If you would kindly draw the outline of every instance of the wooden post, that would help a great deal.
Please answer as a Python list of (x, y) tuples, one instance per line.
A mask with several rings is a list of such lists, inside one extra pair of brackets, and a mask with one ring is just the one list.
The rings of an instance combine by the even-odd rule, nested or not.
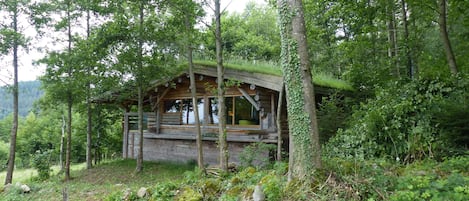
[(208, 96), (205, 95), (203, 98), (204, 102), (204, 116), (202, 133), (204, 132), (204, 128), (206, 128), (210, 122), (212, 122), (211, 118), (210, 111), (211, 104)]
[(277, 120), (276, 112), (275, 101), (275, 97), (274, 93), (271, 93), (271, 117), (272, 117), (269, 121), (269, 128), (272, 128), (276, 126), (276, 118)]
[(155, 126), (155, 132), (156, 134), (160, 134), (160, 133), (161, 121), (162, 123), (161, 118), (162, 112), (164, 112), (164, 108), (162, 107), (164, 107), (162, 103), (160, 102), (158, 102), (156, 107), (156, 111)]
[(233, 113), (232, 118), (232, 125), (233, 125), (237, 124), (235, 122), (236, 118), (235, 120), (236, 113), (236, 109), (235, 96), (233, 96), (232, 99), (232, 115)]
[(135, 132), (133, 132), (131, 138), (132, 136), (131, 141), (131, 148), (130, 152), (131, 152), (130, 154), (132, 159), (135, 159), (134, 153), (135, 141)]
[(128, 118), (127, 108), (124, 113), (124, 120), (123, 143), (123, 158), (128, 158), (128, 147), (129, 129), (129, 116)]
[(276, 117), (277, 129), (278, 138), (277, 145), (277, 161), (281, 161), (282, 159), (282, 139), (283, 141), (282, 132), (282, 121), (281, 123), (282, 117), (281, 119), (282, 112), (281, 114), (283, 101), (284, 91), (284, 86), (282, 83), (282, 88), (279, 93), (277, 111), (277, 119)]

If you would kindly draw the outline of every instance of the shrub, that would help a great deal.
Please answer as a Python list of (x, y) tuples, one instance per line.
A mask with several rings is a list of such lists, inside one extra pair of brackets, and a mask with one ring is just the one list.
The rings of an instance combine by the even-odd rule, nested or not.
[[(451, 104), (455, 111), (464, 110), (468, 107), (468, 100), (464, 104), (463, 100), (467, 100), (467, 89), (469, 82), (465, 79), (443, 80), (439, 79), (431, 80), (422, 79), (407, 83), (401, 82), (396, 82), (385, 88), (378, 90), (376, 98), (360, 105), (359, 109), (355, 110), (350, 119), (347, 129), (341, 130), (325, 145), (323, 153), (331, 157), (341, 157), (363, 159), (386, 157), (397, 161), (406, 163), (425, 158), (434, 157), (441, 157), (445, 156), (437, 153), (447, 152), (448, 147), (456, 146), (445, 136), (448, 132), (455, 133), (450, 126), (439, 126), (459, 119), (462, 124), (467, 124), (468, 118), (461, 120), (456, 116), (443, 119), (437, 124), (435, 120), (435, 115), (442, 112), (440, 106), (459, 99), (462, 104)], [(458, 136), (464, 136), (464, 132), (460, 131)], [(469, 112), (463, 113), (469, 116)]]
[(38, 150), (33, 157), (32, 162), (33, 167), (38, 171), (38, 179), (41, 180), (45, 180), (49, 178), (50, 176), (51, 170), (51, 166), (50, 162), (51, 158), (51, 150), (46, 151), (42, 152), (39, 150)]
[(260, 143), (254, 143), (247, 146), (246, 146), (240, 154), (240, 162), (242, 167), (247, 167), (251, 166), (260, 169), (271, 167), (273, 164), (269, 156), (268, 156), (272, 151), (276, 150), (276, 145), (259, 142)]
[(317, 116), (320, 136), (319, 135), (321, 144), (323, 144), (328, 141), (331, 137), (335, 135), (338, 129), (344, 127), (345, 121), (350, 112), (348, 108), (352, 105), (348, 98), (341, 96), (337, 94), (334, 94), (327, 97), (323, 97), (319, 105), (319, 108), (317, 112)]
[(9, 145), (5, 143), (2, 141), (0, 141), (0, 172), (6, 169), (9, 155)]
[(469, 197), (469, 176), (467, 172), (467, 165), (469, 161), (469, 156), (448, 159), (440, 163), (433, 161), (425, 161), (420, 163), (416, 163), (406, 167), (404, 174), (397, 179), (397, 185), (395, 191), (390, 198), (390, 200), (453, 200), (458, 201), (467, 200)]
[(168, 201), (173, 200), (173, 199), (176, 194), (178, 187), (178, 185), (172, 182), (168, 182), (170, 181), (166, 182), (158, 183), (154, 186), (153, 191), (153, 192), (151, 200), (158, 201)]

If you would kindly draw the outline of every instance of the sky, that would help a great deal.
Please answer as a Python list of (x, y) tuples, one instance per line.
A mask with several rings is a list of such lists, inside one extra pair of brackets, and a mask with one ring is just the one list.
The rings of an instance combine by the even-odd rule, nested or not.
[[(40, 75), (44, 74), (45, 67), (44, 65), (36, 66), (31, 63), (41, 58), (45, 55), (34, 49), (32, 49), (27, 52), (23, 51), (19, 53), (20, 60), (19, 61), (19, 81), (27, 81), (36, 80)], [(12, 56), (9, 55), (0, 57), (0, 86), (7, 84), (11, 84), (13, 80), (13, 69), (12, 64), (11, 57)], [(254, 1), (260, 4), (265, 4), (265, 0), (221, 0), (221, 10), (225, 9), (230, 12), (242, 12), (244, 9), (246, 4), (251, 1)], [(46, 49), (52, 49), (57, 45), (49, 42), (39, 41), (46, 45)], [(36, 32), (31, 28), (27, 28), (25, 32), (28, 34), (33, 34)]]

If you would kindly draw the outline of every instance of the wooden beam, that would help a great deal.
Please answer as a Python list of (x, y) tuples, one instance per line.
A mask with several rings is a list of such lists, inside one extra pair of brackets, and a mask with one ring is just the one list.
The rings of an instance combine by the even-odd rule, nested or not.
[(281, 119), (282, 111), (283, 98), (285, 91), (285, 87), (283, 84), (280, 92), (279, 93), (276, 118), (278, 140), (277, 143), (277, 161), (282, 161), (282, 145), (283, 141), (282, 130), (282, 117)]
[(259, 105), (245, 90), (241, 88), (237, 87), (238, 90), (242, 93), (243, 97), (245, 97), (256, 109), (258, 111), (260, 110), (260, 106)]
[(129, 145), (128, 141), (129, 137), (129, 120), (127, 112), (130, 111), (126, 109), (124, 113), (124, 123), (123, 146), (123, 158), (126, 159), (128, 158), (128, 145)]
[(170, 89), (170, 87), (167, 87), (163, 92), (158, 98), (156, 102), (156, 105), (160, 105), (159, 104), (169, 91)]

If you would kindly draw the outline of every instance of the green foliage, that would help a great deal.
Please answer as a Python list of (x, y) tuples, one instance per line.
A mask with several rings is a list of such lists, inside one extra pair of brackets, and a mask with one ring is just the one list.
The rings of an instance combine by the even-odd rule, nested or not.
[[(33, 108), (33, 106), (36, 101), (43, 96), (43, 92), (40, 88), (42, 84), (38, 81), (24, 81), (19, 83), (18, 97), (19, 95), (19, 115), (25, 117)], [(10, 91), (8, 87), (0, 87), (0, 97), (3, 97), (0, 100), (0, 120), (4, 118), (9, 114), (12, 113), (13, 107), (13, 99)]]
[(39, 149), (34, 155), (32, 161), (32, 167), (36, 169), (38, 172), (38, 179), (42, 181), (47, 179), (50, 177), (51, 171), (51, 150), (42, 151), (42, 153)]
[(182, 189), (182, 193), (179, 195), (178, 196), (176, 200), (179, 201), (202, 201), (203, 199), (203, 198), (202, 194), (196, 191), (189, 187), (187, 187)]
[(263, 188), (263, 192), (265, 195), (266, 200), (273, 201), (280, 201), (283, 196), (284, 192), (283, 191), (285, 186), (284, 185), (284, 179), (280, 178), (277, 172), (273, 171), (271, 171), (262, 178), (259, 183), (261, 184)]
[(25, 196), (26, 196), (23, 192), (20, 186), (16, 185), (12, 185), (4, 192), (3, 193), (0, 189), (0, 194), (2, 197), (1, 199), (5, 201), (21, 201), (26, 199)]
[(160, 183), (158, 183), (152, 188), (153, 192), (151, 198), (151, 200), (158, 201), (172, 201), (176, 194), (177, 194), (178, 186), (176, 183), (169, 181), (168, 182)]
[(328, 183), (323, 185), (328, 185), (324, 190), (324, 195), (330, 196), (334, 196), (334, 195), (343, 199), (359, 200), (367, 198), (368, 199), (381, 200), (385, 199), (395, 186), (395, 180), (397, 175), (396, 171), (399, 166), (384, 159), (366, 160), (345, 159), (337, 158), (324, 158), (324, 169), (327, 170), (326, 174)]
[[(406, 162), (432, 157), (440, 158), (447, 153), (447, 149), (455, 146), (445, 135), (451, 128), (437, 125), (433, 120), (437, 119), (442, 120), (435, 115), (443, 112), (439, 107), (455, 100), (460, 100), (462, 96), (466, 97), (461, 99), (467, 100), (467, 78), (456, 78), (451, 80), (429, 80), (423, 79), (407, 83), (403, 82), (394, 82), (387, 88), (379, 89), (376, 98), (362, 105), (353, 113), (347, 129), (339, 131), (337, 135), (325, 146), (325, 153), (331, 156), (348, 157), (355, 157), (359, 159), (378, 157), (387, 157), (397, 161)], [(467, 102), (453, 106), (455, 111), (462, 110), (467, 107)], [(465, 122), (465, 120), (459, 120), (454, 117), (443, 120), (446, 122), (458, 121)], [(465, 136), (460, 131), (458, 136)]]
[(321, 144), (323, 144), (328, 141), (331, 137), (335, 135), (335, 134), (339, 128), (344, 128), (346, 119), (346, 117), (350, 115), (350, 111), (351, 106), (348, 104), (352, 104), (345, 99), (349, 99), (340, 95), (337, 93), (324, 98), (320, 101), (317, 113), (318, 122), (320, 137), (319, 135)]
[(244, 167), (255, 167), (258, 169), (262, 169), (272, 167), (273, 164), (268, 155), (277, 148), (274, 144), (269, 144), (258, 142), (260, 143), (254, 143), (249, 145), (244, 148), (239, 157), (241, 166)]
[[(258, 61), (278, 61), (280, 53), (280, 43), (277, 24), (277, 14), (274, 8), (267, 5), (260, 5), (252, 2), (247, 5), (245, 10), (241, 13), (227, 13), (223, 15), (221, 20), (223, 28), (222, 36), (223, 57), (228, 59), (241, 58), (245, 60)], [(212, 59), (215, 51), (214, 26), (212, 26), (204, 32), (206, 48), (204, 56)]]
[(7, 116), (2, 119), (0, 119), (0, 141), (7, 142), (9, 141), (11, 134), (11, 127), (13, 120), (13, 115), (11, 112), (10, 115)]
[(0, 141), (0, 172), (6, 169), (8, 160), (9, 146), (8, 144), (2, 141)]
[(463, 157), (451, 158), (439, 164), (433, 161), (411, 164), (413, 165), (406, 167), (403, 175), (397, 179), (397, 184), (395, 193), (390, 196), (390, 200), (452, 200), (459, 201), (466, 200), (469, 196), (469, 176), (467, 172), (467, 164), (469, 164), (469, 157)]

